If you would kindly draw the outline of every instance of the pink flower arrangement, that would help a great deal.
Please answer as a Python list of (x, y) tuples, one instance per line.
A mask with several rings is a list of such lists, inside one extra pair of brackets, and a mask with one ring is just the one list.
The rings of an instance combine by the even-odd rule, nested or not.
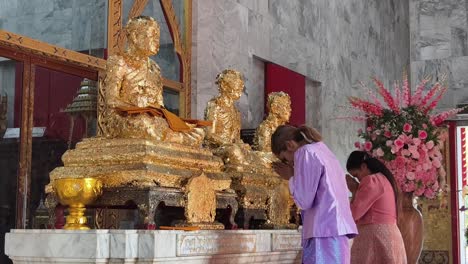
[[(438, 175), (445, 175), (440, 145), (446, 139), (441, 136), (439, 128), (447, 118), (459, 112), (464, 109), (455, 109), (434, 115), (429, 114), (435, 108), (447, 89), (437, 83), (424, 95), (427, 80), (423, 80), (417, 87), (415, 93), (411, 93), (406, 75), (405, 74), (402, 87), (395, 83), (395, 96), (386, 88), (380, 80), (373, 78), (374, 82), (377, 88), (377, 92), (388, 107), (384, 108), (383, 104), (372, 91), (368, 91), (370, 101), (354, 97), (349, 98), (350, 105), (364, 114), (358, 117), (362, 120), (363, 116), (367, 123), (367, 129), (357, 131), (360, 138), (364, 139), (364, 143), (356, 142), (354, 147), (365, 151), (384, 162), (394, 175), (400, 189), (404, 192), (412, 193), (416, 196), (422, 196), (433, 199), (440, 190)], [(356, 117), (351, 120), (358, 120)]]

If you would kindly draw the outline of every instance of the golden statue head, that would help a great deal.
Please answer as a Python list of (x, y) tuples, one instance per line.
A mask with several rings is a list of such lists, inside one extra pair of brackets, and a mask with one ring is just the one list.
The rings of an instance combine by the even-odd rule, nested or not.
[(226, 96), (234, 100), (238, 100), (241, 96), (242, 92), (244, 88), (244, 82), (242, 74), (238, 71), (231, 69), (226, 69), (221, 73), (217, 75), (216, 79), (216, 83), (222, 96)]
[(288, 122), (291, 114), (291, 101), (290, 97), (287, 93), (283, 92), (273, 92), (268, 95), (267, 106), (268, 109), (270, 114), (275, 116), (285, 122)]
[(157, 54), (159, 50), (160, 28), (157, 22), (153, 18), (146, 16), (139, 16), (130, 19), (127, 23), (124, 29), (126, 33), (128, 42), (128, 51), (137, 55), (144, 56), (151, 56)]

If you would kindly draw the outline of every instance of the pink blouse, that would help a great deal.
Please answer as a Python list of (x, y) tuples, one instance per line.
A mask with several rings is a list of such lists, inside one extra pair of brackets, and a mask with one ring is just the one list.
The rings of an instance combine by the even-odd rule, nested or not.
[(395, 195), (390, 183), (384, 175), (380, 173), (365, 176), (360, 183), (354, 199), (351, 205), (351, 209), (353, 217), (357, 225), (372, 224), (396, 224), (397, 222), (396, 206), (395, 201)]

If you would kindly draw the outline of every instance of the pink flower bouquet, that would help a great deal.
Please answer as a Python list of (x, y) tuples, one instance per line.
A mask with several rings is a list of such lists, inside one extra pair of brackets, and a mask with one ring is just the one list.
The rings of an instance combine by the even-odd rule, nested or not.
[[(443, 161), (440, 146), (444, 139), (439, 128), (446, 119), (463, 109), (455, 109), (434, 115), (430, 114), (440, 100), (447, 89), (439, 83), (434, 84), (427, 93), (423, 94), (428, 80), (423, 80), (416, 89), (415, 93), (411, 94), (407, 78), (405, 75), (402, 86), (395, 84), (395, 95), (392, 95), (379, 79), (373, 79), (376, 85), (378, 94), (383, 98), (383, 102), (371, 91), (367, 88), (370, 101), (354, 97), (349, 98), (350, 105), (359, 111), (363, 116), (349, 117), (354, 120), (365, 120), (367, 124), (366, 130), (359, 129), (358, 134), (365, 142), (355, 142), (356, 147), (369, 153), (384, 162), (394, 175), (400, 190), (411, 193), (417, 196), (423, 196), (429, 198), (434, 198), (440, 188), (437, 176), (446, 176), (442, 165)], [(382, 106), (384, 101), (387, 107)]]

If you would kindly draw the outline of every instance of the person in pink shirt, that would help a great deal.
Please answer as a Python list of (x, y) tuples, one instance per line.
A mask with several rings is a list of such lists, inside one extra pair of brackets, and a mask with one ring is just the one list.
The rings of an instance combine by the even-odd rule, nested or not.
[(302, 233), (302, 241), (303, 251), (302, 262), (308, 264), (350, 264), (350, 254), (349, 239), (357, 235), (357, 229), (352, 217), (348, 195), (349, 191), (346, 184), (345, 173), (336, 157), (325, 144), (321, 141), (322, 137), (315, 129), (304, 126), (298, 128), (291, 126), (279, 126), (272, 136), (272, 151), (282, 162), (273, 163), (273, 167), (280, 176), (289, 181), (289, 188), (296, 204), (301, 210), (303, 226)]
[(395, 180), (392, 174), (381, 161), (362, 151), (355, 151), (350, 154), (346, 165), (348, 172), (359, 180), (359, 183), (348, 175), (347, 180), (348, 186), (353, 194), (351, 205), (351, 209), (353, 217), (358, 227), (359, 235), (354, 239), (351, 251), (351, 264), (362, 264), (407, 264), (406, 254), (402, 237), (397, 225), (397, 188)]

